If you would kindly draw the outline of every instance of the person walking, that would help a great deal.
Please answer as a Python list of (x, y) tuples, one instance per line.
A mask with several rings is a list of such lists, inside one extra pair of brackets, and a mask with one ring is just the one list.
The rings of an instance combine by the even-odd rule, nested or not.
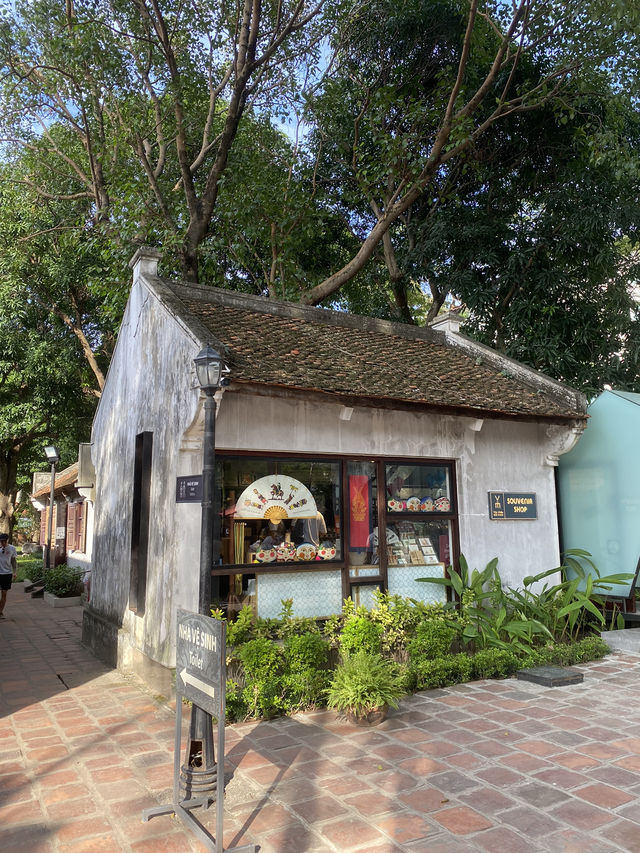
[(6, 602), (8, 591), (11, 587), (12, 582), (16, 577), (17, 564), (16, 559), (17, 553), (16, 548), (12, 545), (8, 544), (9, 537), (7, 533), (0, 533), (0, 618), (4, 618), (4, 609)]

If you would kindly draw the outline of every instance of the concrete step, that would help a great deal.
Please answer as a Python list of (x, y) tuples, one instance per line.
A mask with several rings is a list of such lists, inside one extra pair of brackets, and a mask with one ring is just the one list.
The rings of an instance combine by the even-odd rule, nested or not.
[(624, 628), (626, 629), (601, 632), (601, 637), (610, 649), (624, 651), (640, 653), (640, 628)]

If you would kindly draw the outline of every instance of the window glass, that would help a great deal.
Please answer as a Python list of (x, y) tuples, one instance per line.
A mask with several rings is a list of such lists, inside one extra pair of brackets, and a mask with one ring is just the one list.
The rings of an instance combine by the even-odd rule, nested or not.
[(351, 597), (356, 606), (363, 606), (370, 610), (376, 606), (375, 593), (380, 587), (376, 584), (352, 584), (351, 589)]
[[(218, 456), (218, 480), (221, 492), (221, 561), (223, 565), (245, 564), (264, 564), (288, 562), (314, 562), (320, 560), (340, 560), (342, 556), (340, 521), (341, 517), (340, 494), (340, 463), (314, 460)], [(249, 502), (250, 506), (238, 507), (238, 501)]]
[(377, 476), (375, 463), (368, 461), (352, 461), (347, 463), (347, 488), (348, 558), (350, 566), (350, 576), (354, 578), (379, 574), (376, 548), (376, 560), (372, 560), (374, 547), (373, 543), (378, 537), (377, 518)]
[(401, 520), (387, 525), (387, 553), (389, 566), (415, 566), (423, 569), (433, 567), (439, 570), (451, 564), (451, 529), (449, 520), (418, 521)]
[(388, 512), (451, 512), (453, 508), (449, 470), (448, 466), (423, 464), (411, 464), (399, 463), (385, 465), (387, 508)]

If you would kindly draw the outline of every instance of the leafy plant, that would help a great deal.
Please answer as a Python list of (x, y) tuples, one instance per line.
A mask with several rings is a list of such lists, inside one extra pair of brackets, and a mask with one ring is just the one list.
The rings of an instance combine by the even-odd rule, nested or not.
[(56, 567), (48, 569), (44, 574), (44, 587), (45, 591), (61, 598), (71, 597), (80, 595), (82, 591), (82, 586), (81, 573), (76, 569), (69, 568), (66, 564), (62, 564)]
[(429, 660), (411, 661), (410, 668), (411, 675), (417, 689), (431, 689), (470, 680), (473, 668), (473, 658), (466, 654), (457, 654), (453, 655), (447, 655)]
[(242, 665), (245, 678), (245, 683), (242, 693), (242, 699), (246, 706), (248, 715), (256, 717), (261, 716), (268, 718), (283, 712), (286, 708), (283, 702), (281, 677), (284, 669), (284, 661), (282, 649), (271, 640), (264, 638), (254, 638), (238, 648), (236, 654)]
[(442, 621), (428, 620), (420, 623), (416, 629), (415, 636), (409, 641), (408, 646), (409, 655), (411, 660), (424, 659), (431, 659), (448, 654), (457, 632), (453, 626)]
[(501, 649), (493, 648), (489, 648), (477, 652), (472, 658), (472, 677), (476, 679), (505, 678), (513, 674), (519, 669), (523, 668), (523, 661), (518, 655), (513, 652)]
[(340, 637), (340, 649), (344, 656), (362, 650), (374, 655), (381, 652), (383, 627), (373, 622), (367, 612), (361, 614), (359, 610), (345, 621)]
[(283, 693), (288, 707), (294, 710), (316, 706), (322, 704), (329, 679), (329, 649), (327, 641), (314, 631), (305, 634), (290, 636), (285, 640), (283, 652), (286, 668), (283, 678)]
[[(460, 559), (460, 573), (450, 566), (449, 577), (421, 578), (416, 580), (449, 586), (457, 596), (456, 606), (463, 624), (462, 639), (477, 649), (498, 648), (525, 653), (549, 640), (562, 642), (568, 639), (577, 640), (590, 626), (594, 619), (601, 624), (605, 624), (604, 607), (605, 595), (615, 585), (630, 580), (634, 575), (622, 574), (601, 577), (588, 552), (576, 549), (566, 552), (564, 565), (524, 578), (523, 589), (503, 588), (497, 566), (497, 558), (489, 562), (483, 571), (470, 571), (463, 555)], [(563, 580), (548, 587), (544, 579), (560, 574)]]
[(363, 716), (370, 712), (386, 706), (397, 708), (401, 697), (405, 693), (404, 678), (399, 666), (376, 653), (370, 653), (361, 649), (353, 654), (346, 656), (337, 667), (327, 692), (327, 706), (357, 716)]
[(22, 581), (26, 578), (32, 581), (36, 581), (42, 579), (44, 572), (43, 561), (42, 557), (21, 556), (19, 555), (16, 560), (17, 566), (17, 577), (18, 581)]

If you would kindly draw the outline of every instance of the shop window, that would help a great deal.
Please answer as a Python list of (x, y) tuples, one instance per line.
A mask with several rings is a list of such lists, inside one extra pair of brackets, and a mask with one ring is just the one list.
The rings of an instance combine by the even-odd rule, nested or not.
[[(214, 574), (219, 577), (220, 597), (231, 615), (247, 604), (274, 616), (289, 589), (297, 589), (296, 609), (301, 613), (312, 606), (317, 609), (316, 596), (352, 596), (357, 603), (373, 606), (375, 589), (387, 589), (392, 593), (428, 601), (444, 601), (445, 589), (442, 585), (417, 583), (418, 577), (444, 577), (447, 567), (456, 559), (457, 521), (453, 463), (356, 459), (331, 459), (230, 455), (218, 453), (217, 467), (221, 552)], [(281, 577), (261, 583), (261, 579), (279, 573)], [(329, 584), (331, 595), (321, 585)]]
[(340, 485), (340, 463), (311, 460), (258, 459), (251, 457), (220, 457), (218, 481), (221, 485), (222, 524), (221, 529), (221, 561), (223, 565), (260, 565), (264, 568), (283, 563), (315, 563), (319, 561), (338, 561), (342, 559)]
[(449, 467), (442, 465), (397, 463), (385, 465), (385, 474), (387, 502), (387, 508), (389, 512), (428, 513), (443, 514), (452, 512), (453, 504)]

